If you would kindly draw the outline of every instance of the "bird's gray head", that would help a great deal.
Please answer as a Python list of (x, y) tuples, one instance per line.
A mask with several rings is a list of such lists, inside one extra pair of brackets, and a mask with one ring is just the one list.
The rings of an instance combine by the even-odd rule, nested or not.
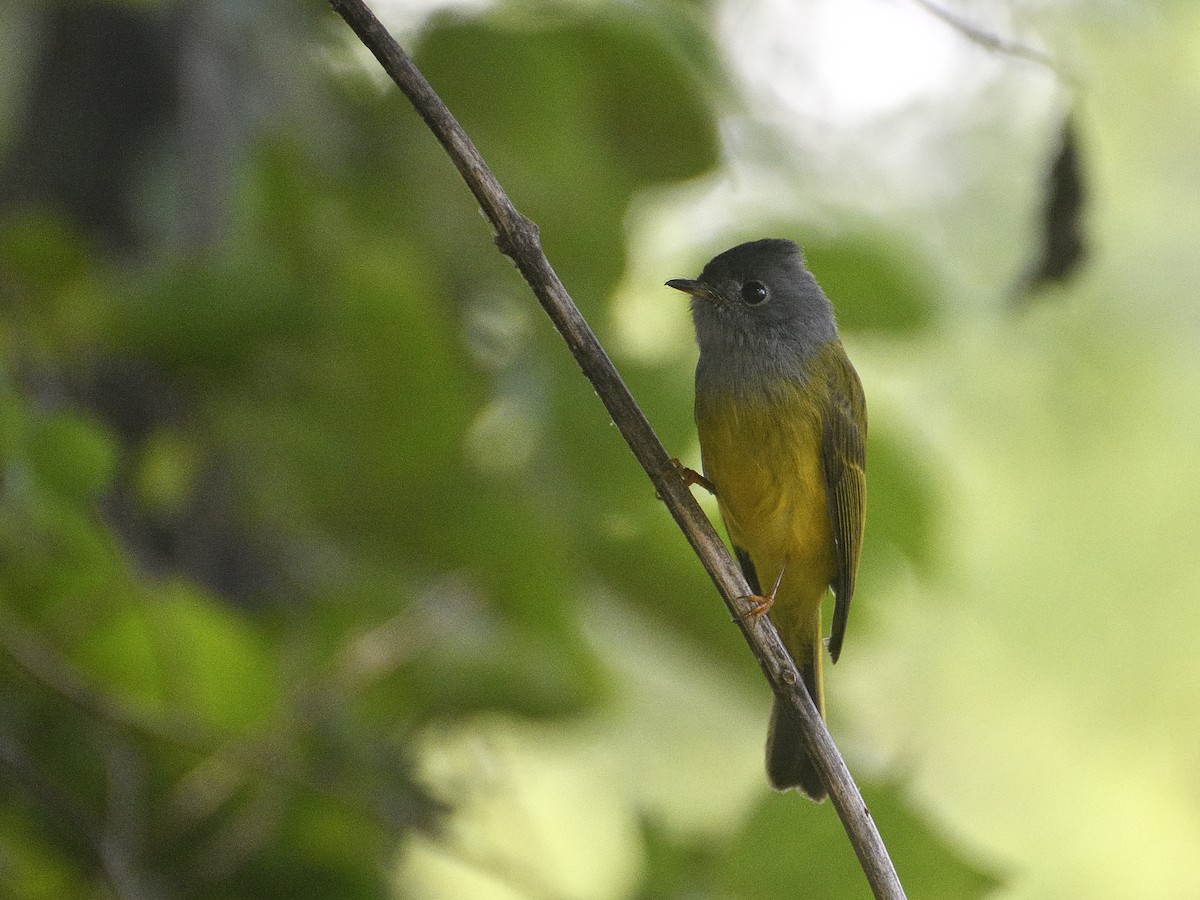
[(804, 264), (800, 249), (792, 240), (762, 239), (733, 247), (710, 260), (697, 279), (674, 279), (665, 283), (692, 296), (692, 312), (702, 359), (706, 354), (753, 353), (806, 359), (837, 336), (832, 306)]

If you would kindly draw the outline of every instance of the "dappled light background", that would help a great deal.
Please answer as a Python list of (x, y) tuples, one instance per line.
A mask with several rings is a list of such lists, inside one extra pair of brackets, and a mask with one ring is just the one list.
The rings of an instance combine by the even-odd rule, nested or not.
[[(431, 135), (323, 1), (59, 2), (17, 0), (0, 8), (0, 895), (8, 897), (852, 898), (870, 895), (832, 808), (769, 793), (761, 768), (769, 690), (703, 572)], [(375, 7), (464, 125), (519, 208), (540, 226), (545, 250), (671, 452), (699, 466), (691, 409), (695, 351), (686, 304), (662, 285), (739, 241), (769, 235), (797, 239), (833, 303), (869, 400), (868, 521), (859, 586), (843, 657), (827, 674), (829, 721), (912, 897), (1171, 898), (1200, 895), (1199, 556), (1200, 361), (1197, 268), (1200, 12), (1191, 3), (947, 2), (974, 37), (912, 0), (838, 0), (539, 4), (379, 0)], [(1066, 134), (1074, 138), (1082, 187), (1084, 258), (1067, 278), (1038, 279), (1054, 165)], [(1055, 66), (982, 45), (980, 33), (1044, 54)]]

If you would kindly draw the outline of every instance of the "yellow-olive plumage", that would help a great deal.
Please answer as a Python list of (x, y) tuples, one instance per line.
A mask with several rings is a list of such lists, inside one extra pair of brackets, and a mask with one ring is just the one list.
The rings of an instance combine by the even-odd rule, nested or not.
[[(823, 712), (821, 603), (830, 587), (837, 598), (828, 648), (835, 662), (840, 652), (853, 590), (864, 523), (866, 411), (860, 382), (838, 339), (831, 306), (804, 265), (798, 247), (790, 241), (766, 240), (740, 245), (712, 259), (698, 279), (667, 282), (693, 296), (693, 313), (701, 352), (696, 381), (696, 417), (705, 475), (713, 488), (735, 552), (752, 589), (761, 597), (783, 573), (769, 613), (819, 709)], [(817, 801), (825, 796), (825, 786), (805, 753), (796, 725), (776, 707), (772, 713), (767, 745), (767, 774), (776, 790), (798, 788)]]

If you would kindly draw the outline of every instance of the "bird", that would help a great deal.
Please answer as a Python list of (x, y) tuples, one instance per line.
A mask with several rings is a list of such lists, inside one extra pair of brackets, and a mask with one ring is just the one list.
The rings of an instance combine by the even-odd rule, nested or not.
[[(740, 244), (715, 256), (695, 279), (672, 279), (665, 284), (689, 295), (699, 354), (695, 377), (695, 420), (700, 443), (703, 475), (685, 470), (684, 477), (713, 491), (737, 561), (753, 593), (751, 615), (769, 614), (817, 709), (824, 717), (822, 601), (831, 589), (835, 599), (828, 650), (834, 663), (842, 650), (862, 542), (865, 517), (867, 414), (862, 384), (840, 341), (831, 303), (807, 267), (800, 247), (791, 240), (769, 238)], [(768, 783), (778, 791), (796, 789), (819, 803), (828, 792), (806, 749), (798, 724), (774, 701), (765, 745)]]

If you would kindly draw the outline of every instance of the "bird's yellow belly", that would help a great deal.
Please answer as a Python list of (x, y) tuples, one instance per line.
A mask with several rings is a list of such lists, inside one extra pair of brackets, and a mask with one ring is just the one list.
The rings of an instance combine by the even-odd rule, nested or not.
[(821, 447), (820, 417), (812, 404), (790, 391), (782, 403), (754, 405), (719, 403), (696, 409), (705, 475), (714, 485), (721, 513), (733, 543), (750, 554), (763, 592), (769, 591), (782, 569), (784, 573), (773, 616), (782, 632), (789, 625), (799, 628), (810, 623), (834, 575), (836, 565), (820, 457)]

